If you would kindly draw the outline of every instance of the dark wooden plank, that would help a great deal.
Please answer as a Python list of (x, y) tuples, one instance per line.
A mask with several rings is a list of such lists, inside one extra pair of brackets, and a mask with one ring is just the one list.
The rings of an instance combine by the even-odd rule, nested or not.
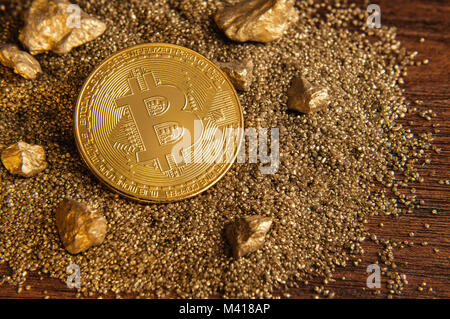
[[(417, 246), (394, 250), (398, 271), (407, 274), (409, 283), (400, 297), (425, 298), (450, 298), (450, 292), (450, 239), (449, 235), (450, 225), (450, 186), (438, 184), (439, 180), (450, 179), (450, 55), (450, 3), (445, 0), (378, 0), (383, 24), (398, 27), (399, 38), (408, 49), (419, 51), (419, 57), (430, 59), (430, 65), (418, 67), (410, 67), (404, 88), (408, 101), (423, 100), (426, 104), (417, 107), (424, 110), (432, 108), (439, 116), (431, 121), (426, 121), (415, 115), (409, 115), (401, 122), (405, 124), (415, 121), (411, 128), (414, 133), (433, 131), (432, 125), (438, 123), (440, 132), (435, 135), (435, 145), (443, 150), (440, 154), (432, 152), (432, 163), (421, 170), (426, 182), (410, 186), (416, 188), (419, 199), (425, 200), (425, 204), (412, 214), (395, 219), (388, 217), (373, 217), (367, 227), (381, 239), (410, 240), (409, 233), (415, 232), (414, 242), (428, 242), (429, 246)], [(366, 288), (366, 267), (376, 260), (381, 247), (368, 240), (363, 246), (366, 252), (361, 263), (337, 270), (334, 276), (336, 281), (328, 284), (327, 288), (335, 293), (335, 297), (348, 298), (374, 298), (373, 291)], [(4, 285), (0, 287), (0, 298), (41, 298), (46, 295), (59, 298), (73, 298), (75, 293), (58, 280), (46, 278), (41, 281), (36, 274), (31, 274), (27, 282), (33, 288), (29, 291), (24, 291), (18, 295), (15, 287)], [(312, 280), (309, 285), (291, 291), (292, 296), (298, 298), (312, 298), (315, 294), (312, 288), (322, 283)], [(421, 292), (416, 289), (423, 281), (433, 288), (433, 292)], [(384, 285), (388, 279), (383, 277), (381, 293), (375, 297), (386, 297), (388, 293)], [(9, 269), (4, 264), (0, 266), (0, 274), (8, 273)], [(424, 227), (424, 223), (431, 224), (430, 230)], [(423, 44), (418, 40), (422, 37), (427, 39)], [(439, 210), (437, 215), (430, 213), (434, 209)], [(380, 222), (385, 227), (379, 227)], [(438, 254), (433, 249), (439, 249)]]

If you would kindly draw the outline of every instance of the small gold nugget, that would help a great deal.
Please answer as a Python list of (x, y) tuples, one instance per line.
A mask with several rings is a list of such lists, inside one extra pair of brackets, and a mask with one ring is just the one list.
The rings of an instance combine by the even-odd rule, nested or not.
[(36, 175), (44, 170), (47, 166), (46, 158), (44, 148), (38, 145), (31, 145), (21, 141), (14, 144), (3, 150), (1, 154), (1, 159), (4, 165), (8, 170), (11, 174), (15, 174), (20, 175), (26, 177), (30, 177)]
[(29, 80), (36, 78), (38, 74), (42, 72), (42, 70), (39, 63), (33, 56), (26, 52), (20, 50), (16, 45), (10, 44), (6, 44), (4, 45), (0, 45), (0, 62), (5, 66), (14, 69), (14, 72)]
[(215, 62), (227, 75), (237, 90), (244, 91), (248, 91), (252, 83), (253, 79), (253, 66), (254, 68), (253, 62), (249, 59), (243, 61), (219, 62)]
[(229, 242), (232, 246), (233, 255), (235, 258), (239, 258), (259, 249), (264, 245), (266, 235), (272, 224), (272, 218), (255, 215), (256, 216), (248, 216), (240, 218), (226, 227), (226, 236)]
[(227, 37), (235, 41), (244, 42), (248, 41), (265, 42), (270, 42), (279, 39), (290, 24), (298, 21), (298, 13), (294, 6), (294, 0), (243, 0), (234, 5), (227, 6), (218, 11), (215, 17), (215, 21), (220, 29), (224, 31)]
[(308, 81), (302, 77), (297, 77), (293, 79), (290, 89), (288, 91), (288, 109), (296, 111), (303, 113), (310, 113), (315, 112), (321, 110), (325, 108), (329, 105), (329, 97), (327, 88), (319, 86), (314, 86)]
[(19, 39), (25, 47), (29, 49), (30, 53), (34, 55), (48, 51), (52, 51), (58, 54), (62, 54), (70, 52), (72, 48), (79, 46), (98, 37), (103, 34), (106, 29), (106, 25), (97, 19), (90, 16), (84, 12), (78, 7), (65, 0), (34, 0), (29, 9), (25, 17), (25, 26), (20, 32)]
[(85, 251), (91, 247), (101, 244), (104, 240), (107, 229), (107, 223), (105, 218), (98, 212), (87, 205), (70, 199), (64, 199), (56, 210), (56, 223), (60, 237), (67, 251), (72, 254), (76, 254)]

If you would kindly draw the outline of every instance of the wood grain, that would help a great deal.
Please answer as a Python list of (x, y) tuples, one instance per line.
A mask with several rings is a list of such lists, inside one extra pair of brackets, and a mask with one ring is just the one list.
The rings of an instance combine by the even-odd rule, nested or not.
[[(419, 51), (419, 58), (431, 60), (428, 66), (410, 67), (404, 86), (406, 95), (409, 101), (422, 100), (426, 103), (418, 109), (432, 109), (439, 115), (431, 121), (426, 121), (415, 115), (409, 115), (400, 122), (411, 127), (414, 133), (433, 131), (433, 124), (440, 124), (439, 133), (435, 134), (434, 144), (443, 150), (440, 154), (432, 153), (432, 164), (419, 170), (425, 179), (424, 183), (410, 186), (416, 188), (419, 199), (425, 200), (425, 204), (411, 214), (397, 218), (373, 217), (367, 227), (381, 239), (410, 240), (409, 233), (415, 232), (414, 243), (429, 242), (428, 246), (415, 245), (414, 247), (394, 250), (395, 259), (398, 266), (397, 271), (407, 274), (409, 284), (398, 298), (450, 298), (450, 235), (450, 186), (438, 184), (439, 180), (450, 180), (450, 59), (450, 3), (445, 0), (378, 0), (381, 10), (382, 24), (398, 27), (398, 37), (408, 49)], [(366, 288), (366, 267), (376, 260), (380, 247), (367, 240), (363, 246), (366, 252), (361, 263), (337, 270), (335, 274), (336, 281), (328, 284), (327, 288), (335, 293), (335, 298), (385, 298), (388, 294), (385, 283), (389, 278), (382, 278), (381, 295), (374, 296), (371, 289)], [(58, 280), (46, 278), (40, 282), (36, 274), (30, 274), (27, 283), (32, 286), (31, 290), (18, 294), (15, 287), (7, 285), (0, 286), (0, 298), (41, 298), (47, 295), (53, 298), (73, 298), (75, 293)], [(310, 298), (315, 295), (312, 288), (322, 283), (312, 281), (309, 285), (291, 291), (292, 298)], [(416, 288), (423, 282), (433, 288), (433, 292), (425, 291), (421, 292)], [(8, 273), (9, 269), (4, 263), (0, 268), (0, 274)], [(423, 44), (418, 40), (423, 37), (427, 39)], [(439, 210), (437, 215), (430, 213), (434, 209)], [(432, 226), (428, 229), (424, 228), (425, 223)], [(379, 227), (380, 222), (385, 227)], [(433, 249), (439, 249), (438, 254)], [(415, 124), (409, 125), (410, 120)]]

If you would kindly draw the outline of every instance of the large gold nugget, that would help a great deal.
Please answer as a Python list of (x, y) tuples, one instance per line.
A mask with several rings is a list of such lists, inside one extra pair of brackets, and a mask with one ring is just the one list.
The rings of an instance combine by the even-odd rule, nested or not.
[(200, 54), (185, 48), (169, 44), (143, 44), (123, 50), (111, 56), (95, 69), (85, 83), (78, 100), (75, 112), (75, 136), (80, 153), (88, 166), (98, 178), (119, 193), (138, 200), (150, 202), (167, 202), (184, 199), (203, 192), (214, 184), (228, 171), (235, 159), (242, 139), (243, 117), (241, 105), (231, 82), (219, 68)]
[(248, 41), (269, 42), (279, 39), (288, 28), (290, 24), (298, 21), (298, 13), (293, 0), (242, 0), (233, 5), (228, 5), (219, 10), (214, 18), (216, 23), (221, 30), (223, 30), (227, 37), (235, 41), (244, 42)]

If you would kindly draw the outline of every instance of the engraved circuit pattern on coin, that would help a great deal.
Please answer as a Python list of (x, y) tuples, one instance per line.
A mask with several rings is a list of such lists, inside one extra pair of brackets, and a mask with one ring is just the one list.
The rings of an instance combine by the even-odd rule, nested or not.
[[(140, 45), (123, 50), (111, 56), (95, 69), (86, 81), (79, 96), (74, 117), (77, 146), (86, 164), (99, 179), (121, 194), (138, 200), (152, 202), (167, 202), (191, 197), (209, 188), (225, 174), (235, 159), (242, 139), (243, 115), (239, 99), (231, 83), (223, 72), (210, 61), (196, 52), (176, 45), (155, 43)], [(174, 152), (174, 147), (179, 147), (178, 153)], [(177, 153), (182, 160), (176, 159)]]

